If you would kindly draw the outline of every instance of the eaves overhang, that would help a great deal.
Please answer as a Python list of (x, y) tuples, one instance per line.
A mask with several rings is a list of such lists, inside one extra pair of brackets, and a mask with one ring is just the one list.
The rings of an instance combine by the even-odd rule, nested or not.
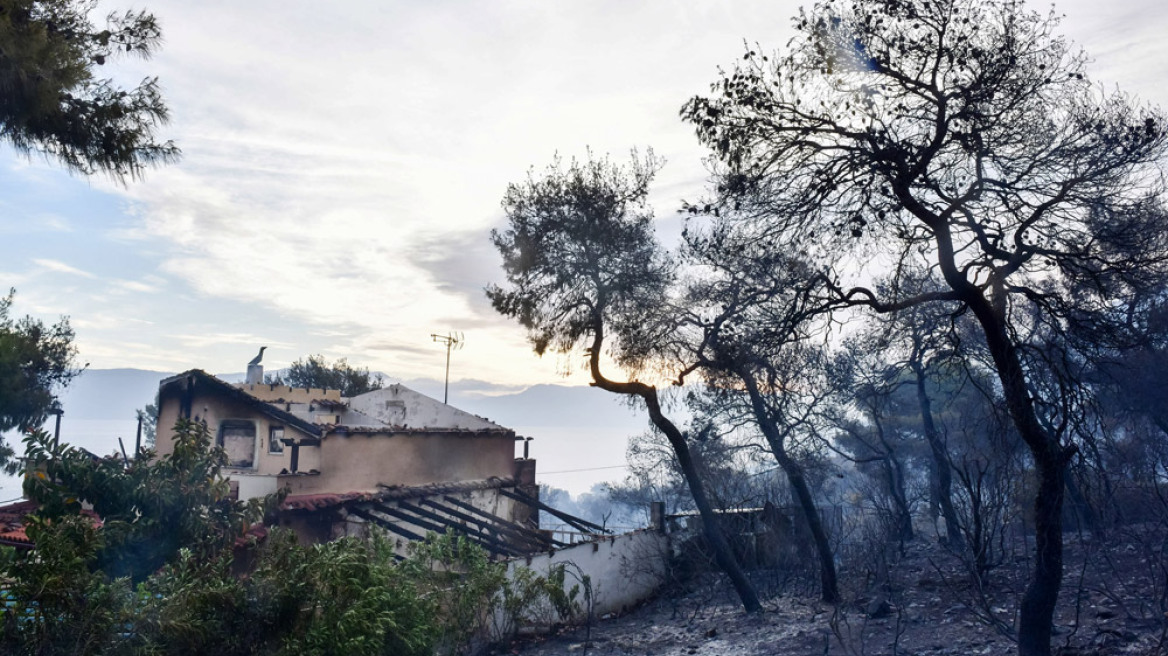
[(260, 400), (237, 387), (199, 369), (195, 369), (161, 380), (159, 390), (160, 399), (170, 393), (189, 393), (193, 395), (198, 393), (217, 394), (246, 405), (263, 414), (279, 421), (286, 426), (290, 426), (310, 437), (320, 439), (324, 434), (321, 426), (311, 423), (270, 403)]

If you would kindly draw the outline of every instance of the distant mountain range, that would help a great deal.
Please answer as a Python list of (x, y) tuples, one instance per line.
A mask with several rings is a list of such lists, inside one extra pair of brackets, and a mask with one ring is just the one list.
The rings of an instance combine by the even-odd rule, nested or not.
[[(645, 427), (645, 416), (624, 406), (618, 397), (592, 387), (539, 384), (515, 392), (481, 381), (460, 381), (451, 385), (450, 404), (505, 426), (550, 427), (557, 426), (626, 428), (639, 433)], [(126, 420), (135, 418), (135, 410), (152, 403), (160, 381), (175, 373), (135, 369), (92, 369), (82, 372), (59, 396), (67, 418), (87, 420)], [(443, 393), (443, 381), (423, 379), (400, 380), (385, 376), (386, 384), (399, 383), (440, 400)], [(233, 382), (241, 381), (244, 374), (216, 374), (222, 379)]]
[(64, 420), (76, 419), (83, 420), (131, 420), (135, 418), (135, 410), (143, 408), (154, 400), (160, 381), (172, 374), (136, 369), (91, 369), (81, 373), (58, 396), (64, 411)]

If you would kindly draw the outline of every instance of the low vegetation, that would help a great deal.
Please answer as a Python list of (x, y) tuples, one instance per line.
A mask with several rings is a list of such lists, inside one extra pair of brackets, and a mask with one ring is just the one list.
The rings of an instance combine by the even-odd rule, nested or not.
[[(376, 532), (368, 539), (349, 538), (305, 547), (288, 530), (259, 528), (266, 506), (277, 501), (243, 503), (230, 499), (226, 482), (218, 473), (226, 458), (202, 423), (183, 420), (177, 424), (174, 452), (155, 460), (94, 459), (78, 449), (54, 444), (43, 432), (29, 435), (26, 494), (41, 503), (40, 510), (26, 519), (26, 530), (36, 549), (4, 550), (0, 563), (5, 607), (0, 632), (0, 652), (8, 654), (66, 655), (305, 654), (387, 655), (460, 654), (524, 622), (538, 620), (565, 621), (581, 611), (581, 585), (564, 588), (565, 572), (559, 568), (543, 574), (521, 569), (510, 579), (504, 563), (490, 561), (483, 549), (449, 533), (411, 545), (411, 555), (401, 562), (390, 539)], [(97, 513), (82, 512), (83, 501)]]

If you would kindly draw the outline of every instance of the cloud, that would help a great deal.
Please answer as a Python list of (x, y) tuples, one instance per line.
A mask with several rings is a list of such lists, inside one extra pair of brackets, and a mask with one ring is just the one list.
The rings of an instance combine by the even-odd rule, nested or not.
[[(175, 0), (151, 0), (150, 7), (163, 24), (167, 42), (152, 61), (121, 61), (116, 70), (129, 82), (158, 75), (174, 118), (160, 133), (183, 147), (183, 160), (123, 189), (101, 178), (83, 182), (21, 160), (7, 163), (43, 199), (69, 192), (88, 200), (78, 189), (116, 195), (121, 215), (101, 229), (102, 261), (72, 257), (77, 250), (46, 250), (62, 260), (38, 260), (39, 272), (71, 274), (68, 286), (56, 275), (37, 290), (46, 307), (153, 320), (151, 329), (110, 327), (85, 335), (86, 344), (115, 366), (142, 363), (174, 370), (182, 363), (221, 371), (245, 362), (257, 344), (279, 347), (271, 362), (318, 352), (398, 374), (442, 378), (446, 353), (428, 337), (432, 332), (464, 331), (468, 344), (452, 361), (452, 375), (510, 384), (558, 380), (558, 371), (576, 360), (533, 357), (520, 327), (492, 311), (482, 287), (502, 280), (499, 259), (488, 239), (489, 229), (503, 224), (499, 203), (507, 185), (550, 162), (554, 153), (582, 157), (587, 149), (623, 162), (632, 147), (652, 147), (668, 161), (652, 191), (663, 242), (675, 240), (682, 224), (674, 212), (681, 198), (696, 200), (705, 187), (704, 151), (676, 113), (688, 96), (707, 91), (719, 68), (741, 56), (744, 38), (770, 49), (788, 39), (791, 6), (771, 1), (545, 3), (524, 1), (430, 3), (358, 0), (326, 13), (306, 0), (206, 4)], [(1101, 68), (1111, 70), (1143, 39), (1145, 85), (1153, 90), (1166, 58), (1157, 35), (1165, 9), (1149, 0), (1130, 0), (1138, 12), (1102, 5), (1086, 8), (1106, 18), (1104, 45), (1115, 44)], [(53, 216), (77, 220), (78, 231), (53, 236), (80, 249), (91, 205), (78, 201), (75, 216), (57, 207), (22, 212), (44, 219), (42, 229), (68, 229)], [(1087, 3), (1060, 6), (1073, 18)], [(1091, 34), (1093, 16), (1078, 33)]]
[[(322, 14), (303, 1), (232, 4), (229, 20), (187, 2), (159, 0), (150, 7), (164, 22), (168, 42), (155, 59), (128, 67), (126, 76), (158, 75), (165, 86), (175, 121), (162, 132), (182, 145), (185, 159), (120, 192), (132, 201), (133, 224), (116, 228), (111, 236), (133, 249), (147, 243), (157, 252), (159, 272), (194, 291), (194, 303), (219, 319), (223, 335), (269, 334), (214, 306), (225, 301), (267, 310), (298, 330), (300, 337), (279, 333), (295, 352), (340, 352), (354, 362), (413, 375), (436, 375), (445, 366), (442, 349), (428, 349), (429, 333), (459, 329), (469, 337), (457, 372), (492, 380), (554, 380), (557, 365), (533, 358), (519, 328), (492, 310), (482, 288), (501, 277), (497, 255), (488, 239), (489, 228), (500, 223), (499, 201), (507, 185), (560, 151), (569, 156), (590, 145), (598, 152), (623, 153), (655, 134), (653, 145), (700, 170), (694, 140), (674, 116), (685, 94), (661, 94), (661, 83), (685, 75), (707, 84), (720, 57), (695, 66), (685, 34), (702, 34), (702, 44), (728, 43), (731, 57), (742, 41), (736, 27), (716, 38), (709, 17), (726, 16), (723, 9), (636, 8), (622, 3), (554, 8), (525, 2), (432, 4), (356, 2), (343, 12)], [(660, 42), (646, 43), (644, 27), (668, 19)], [(222, 342), (184, 342), (210, 349)]]
[(433, 354), (434, 348), (427, 348), (412, 346), (405, 344), (386, 342), (365, 343), (364, 348), (371, 351), (381, 351), (429, 356)]
[(74, 228), (70, 221), (64, 217), (56, 214), (43, 214), (33, 219), (33, 222), (43, 230), (51, 232), (73, 232)]
[(203, 348), (213, 345), (221, 345), (225, 344), (255, 346), (266, 345), (270, 348), (288, 348), (290, 344), (269, 339), (249, 333), (206, 333), (197, 335), (185, 334), (176, 334), (169, 336), (184, 348), (197, 349)]
[(160, 291), (160, 286), (156, 283), (152, 284), (144, 281), (136, 280), (115, 280), (111, 282), (117, 287), (124, 290), (132, 292), (153, 293)]
[(57, 260), (34, 258), (33, 263), (44, 269), (49, 271), (88, 278), (92, 279), (97, 277), (92, 273), (79, 269)]
[(500, 257), (490, 240), (488, 228), (420, 234), (406, 254), (409, 261), (427, 274), (440, 291), (462, 297), (471, 313), (462, 317), (445, 317), (451, 328), (465, 330), (469, 323), (477, 325), (481, 322), (510, 323), (495, 312), (485, 294), (485, 288), (492, 282), (501, 282), (503, 277)]
[(0, 297), (6, 296), (10, 288), (18, 288), (26, 282), (30, 278), (27, 274), (8, 271), (0, 271), (0, 281), (4, 281), (0, 285)]
[[(59, 214), (50, 212), (44, 212), (13, 221), (0, 223), (0, 234), (68, 233), (75, 230), (69, 220)], [(10, 202), (0, 204), (8, 214), (22, 214), (22, 208)]]
[(88, 331), (111, 330), (126, 330), (127, 324), (154, 325), (153, 321), (120, 315), (96, 314), (91, 313), (84, 316), (71, 319), (72, 324), (75, 328)]

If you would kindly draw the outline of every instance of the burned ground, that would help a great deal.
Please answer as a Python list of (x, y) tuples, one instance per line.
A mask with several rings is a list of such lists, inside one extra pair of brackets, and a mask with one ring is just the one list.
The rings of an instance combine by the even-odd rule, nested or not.
[[(991, 573), (985, 595), (971, 581), (961, 560), (941, 546), (920, 539), (900, 549), (871, 549), (855, 555), (843, 578), (850, 583), (845, 604), (833, 606), (819, 602), (801, 574), (778, 570), (753, 573), (758, 586), (768, 593), (764, 614), (743, 614), (729, 586), (713, 577), (697, 577), (663, 592), (658, 598), (621, 616), (599, 618), (589, 627), (564, 629), (497, 648), (497, 652), (525, 656), (581, 656), (585, 654), (624, 656), (684, 656), (702, 654), (737, 656), (838, 654), (847, 656), (1013, 654), (1018, 604), (1027, 579), (1032, 545), (1022, 536), (1008, 545), (1004, 562)], [(1115, 529), (1100, 537), (1067, 533), (1066, 567), (1053, 640), (1056, 652), (1065, 656), (1153, 655), (1168, 654), (1168, 562), (1165, 558), (1168, 536), (1163, 529), (1137, 526)]]

